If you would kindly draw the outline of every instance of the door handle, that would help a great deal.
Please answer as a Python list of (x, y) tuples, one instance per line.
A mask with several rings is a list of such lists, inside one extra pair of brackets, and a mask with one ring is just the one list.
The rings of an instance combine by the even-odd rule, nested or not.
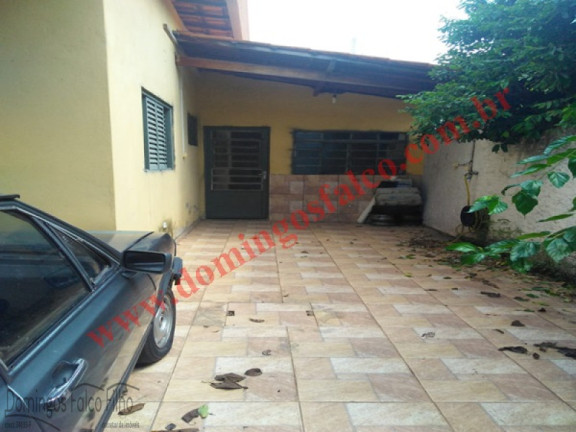
[(56, 408), (60, 404), (69, 399), (73, 391), (86, 372), (88, 367), (87, 361), (83, 359), (78, 359), (73, 362), (64, 362), (64, 366), (71, 368), (73, 368), (73, 372), (68, 379), (65, 378), (63, 383), (51, 389), (44, 403), (44, 407), (49, 410)]
[(267, 179), (267, 172), (266, 170), (262, 170), (260, 174), (262, 182), (263, 181)]

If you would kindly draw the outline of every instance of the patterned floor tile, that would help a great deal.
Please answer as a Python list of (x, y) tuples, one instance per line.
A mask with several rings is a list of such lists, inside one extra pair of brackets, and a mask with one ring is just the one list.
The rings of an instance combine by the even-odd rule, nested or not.
[[(189, 295), (184, 284), (179, 299), (176, 337), (173, 350), (160, 363), (137, 369), (130, 378), (135, 398), (146, 402), (145, 409), (129, 417), (144, 430), (162, 430), (171, 422), (179, 428), (195, 427), (206, 432), (512, 432), (573, 432), (576, 424), (576, 361), (552, 348), (542, 350), (533, 345), (547, 341), (576, 349), (576, 307), (538, 291), (536, 299), (526, 288), (552, 283), (489, 268), (454, 268), (439, 262), (433, 250), (413, 246), (412, 239), (439, 237), (431, 231), (416, 226), (385, 227), (323, 223), (298, 232), (298, 243), (287, 249), (278, 244), (251, 260), (244, 250), (245, 262), (223, 275), (214, 269), (214, 282)], [(193, 279), (225, 253), (242, 246), (238, 236), (271, 231), (271, 224), (265, 221), (203, 221), (177, 243), (186, 268)], [(216, 374), (235, 373), (241, 375), (254, 368), (262, 370), (260, 376), (247, 376), (240, 382), (246, 389), (224, 390), (210, 387)], [(183, 414), (206, 403), (211, 415), (188, 424), (180, 420)], [(526, 348), (526, 354), (499, 350), (508, 347)], [(115, 414), (110, 421), (123, 421)]]

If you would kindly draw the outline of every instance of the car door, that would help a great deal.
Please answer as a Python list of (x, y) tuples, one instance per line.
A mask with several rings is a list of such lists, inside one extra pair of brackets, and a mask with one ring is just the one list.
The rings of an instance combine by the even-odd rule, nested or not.
[[(24, 430), (61, 431), (94, 430), (115, 399), (131, 366), (152, 316), (139, 305), (154, 293), (154, 284), (146, 274), (124, 272), (110, 255), (83, 242), (81, 238), (49, 221), (14, 209), (4, 211), (0, 210), (0, 374), (2, 378), (0, 393), (0, 430), (14, 430), (15, 425)], [(132, 311), (132, 320), (127, 318), (126, 311)]]

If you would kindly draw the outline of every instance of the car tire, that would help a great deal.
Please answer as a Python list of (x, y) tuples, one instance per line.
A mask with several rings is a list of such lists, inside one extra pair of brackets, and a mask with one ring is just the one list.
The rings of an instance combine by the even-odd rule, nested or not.
[(163, 302), (163, 306), (159, 307), (153, 319), (150, 330), (138, 361), (138, 365), (145, 365), (157, 362), (167, 355), (172, 347), (176, 323), (176, 310), (173, 291), (169, 288), (164, 295)]

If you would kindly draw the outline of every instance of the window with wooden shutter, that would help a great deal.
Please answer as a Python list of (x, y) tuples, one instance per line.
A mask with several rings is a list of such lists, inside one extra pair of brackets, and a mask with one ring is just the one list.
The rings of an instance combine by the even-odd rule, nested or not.
[(155, 171), (174, 169), (174, 157), (172, 131), (172, 107), (150, 93), (143, 91), (142, 97), (144, 128), (145, 152), (145, 170)]

